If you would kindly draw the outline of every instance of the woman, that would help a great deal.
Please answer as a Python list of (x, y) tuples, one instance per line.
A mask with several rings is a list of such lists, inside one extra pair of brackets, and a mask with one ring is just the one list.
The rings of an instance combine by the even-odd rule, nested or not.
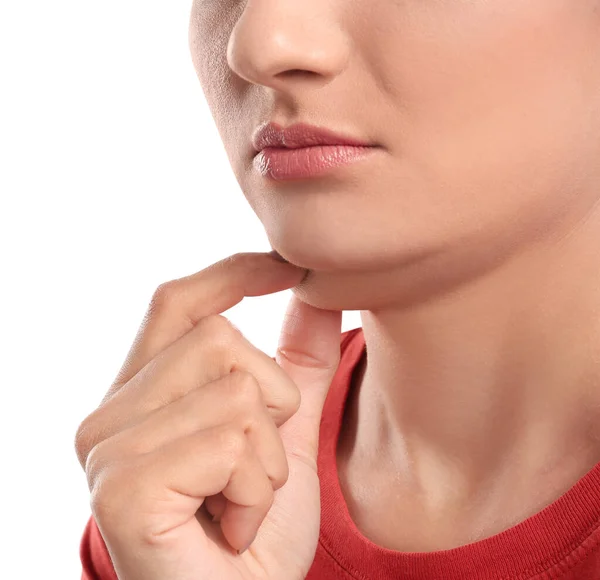
[[(266, 256), (242, 254), (160, 288), (123, 369), (102, 404), (78, 430), (77, 448), (91, 487), (93, 513), (80, 546), (86, 578), (157, 579), (533, 579), (600, 579), (600, 123), (600, 2), (596, 0), (402, 0), (303, 0), (195, 1), (190, 18), (190, 44), (194, 65), (242, 191), (263, 224), (273, 248), (288, 261), (278, 264)], [(219, 314), (243, 298), (294, 288), (275, 361), (255, 349)], [(361, 310), (362, 327), (339, 335), (342, 310)]]

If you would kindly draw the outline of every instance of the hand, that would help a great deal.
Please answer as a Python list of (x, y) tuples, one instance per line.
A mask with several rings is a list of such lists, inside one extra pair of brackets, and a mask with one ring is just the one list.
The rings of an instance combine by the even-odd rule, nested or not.
[(299, 285), (308, 271), (259, 253), (241, 253), (221, 261), (193, 275), (160, 285), (154, 294), (150, 307), (123, 365), (99, 407), (80, 424), (76, 437), (76, 451), (86, 473), (91, 494), (91, 508), (120, 580), (304, 580), (314, 558), (319, 534), (320, 500), (317, 460), (319, 425), (325, 397), (339, 363), (342, 312), (317, 309), (293, 296), (284, 318), (275, 361), (251, 344), (221, 313), (248, 296), (266, 295)]

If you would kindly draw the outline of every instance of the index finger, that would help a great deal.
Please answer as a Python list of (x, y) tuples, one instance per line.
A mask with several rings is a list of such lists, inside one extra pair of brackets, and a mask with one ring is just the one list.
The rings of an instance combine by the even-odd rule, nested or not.
[(154, 293), (147, 311), (125, 360), (103, 401), (109, 398), (135, 375), (151, 360), (168, 346), (190, 331), (199, 320), (207, 316), (221, 313), (241, 302), (244, 297), (259, 296), (281, 291), (298, 285), (307, 274), (307, 270), (286, 262), (278, 261), (272, 254), (248, 252), (235, 254), (213, 264), (195, 274), (161, 284)]

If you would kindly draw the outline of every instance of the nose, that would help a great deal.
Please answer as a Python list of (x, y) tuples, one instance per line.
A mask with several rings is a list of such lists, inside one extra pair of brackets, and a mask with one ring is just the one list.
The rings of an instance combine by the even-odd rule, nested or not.
[(349, 59), (349, 42), (342, 29), (336, 22), (331, 8), (334, 3), (323, 0), (247, 0), (244, 10), (232, 31), (227, 48), (227, 58), (230, 68), (239, 76), (249, 82), (285, 92), (297, 89), (299, 83), (321, 86), (328, 83), (343, 71)]

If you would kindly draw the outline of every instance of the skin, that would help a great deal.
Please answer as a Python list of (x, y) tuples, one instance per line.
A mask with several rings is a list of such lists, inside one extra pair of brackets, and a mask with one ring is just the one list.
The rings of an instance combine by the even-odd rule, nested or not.
[[(600, 9), (598, 0), (328, 0), (196, 0), (190, 17), (190, 48), (195, 69), (242, 192), (264, 226), (272, 247), (292, 263), (310, 270), (293, 292), (310, 305), (333, 310), (360, 310), (368, 354), (356, 373), (338, 448), (340, 482), (352, 516), (362, 533), (380, 545), (409, 552), (447, 549), (501, 532), (552, 503), (600, 460), (600, 258)], [(286, 126), (302, 121), (350, 134), (380, 146), (369, 158), (318, 178), (281, 182), (266, 179), (252, 168), (251, 135), (256, 126), (268, 120)]]

